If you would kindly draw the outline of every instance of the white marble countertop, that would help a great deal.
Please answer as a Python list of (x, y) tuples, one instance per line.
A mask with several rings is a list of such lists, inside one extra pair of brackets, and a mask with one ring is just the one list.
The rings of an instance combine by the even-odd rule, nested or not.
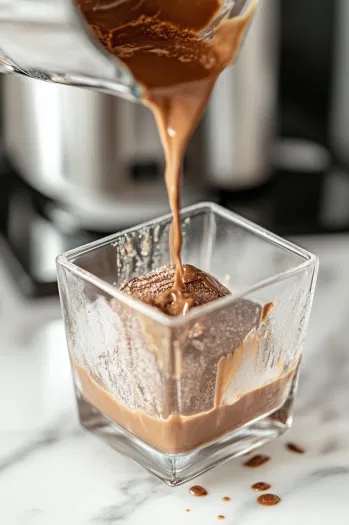
[[(210, 492), (207, 498), (195, 498), (188, 493), (189, 484), (173, 490), (83, 430), (78, 425), (65, 341), (58, 302), (54, 300), (22, 303), (0, 261), (0, 525), (144, 525), (171, 524), (205, 525), (219, 523), (234, 525), (291, 525), (328, 524), (329, 520), (337, 524), (347, 524), (349, 507), (349, 344), (348, 340), (349, 310), (349, 235), (303, 239), (300, 243), (320, 256), (321, 269), (304, 359), (294, 427), (285, 437), (262, 448), (273, 457), (271, 461), (258, 469), (244, 469), (241, 459), (231, 461), (196, 480)], [(250, 485), (257, 481), (267, 481), (282, 499), (278, 506), (268, 508), (259, 506)], [(304, 455), (291, 454), (284, 446), (285, 441), (293, 441), (307, 449)], [(225, 515), (225, 521), (217, 521), (218, 514)], [(222, 496), (229, 496), (232, 501), (222, 502)]]

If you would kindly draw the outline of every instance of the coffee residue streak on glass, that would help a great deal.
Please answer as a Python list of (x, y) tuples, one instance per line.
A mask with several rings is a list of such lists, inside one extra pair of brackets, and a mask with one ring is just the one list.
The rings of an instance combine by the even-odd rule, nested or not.
[(263, 307), (261, 313), (261, 322), (264, 322), (269, 316), (274, 306), (274, 303), (272, 302), (267, 302)]

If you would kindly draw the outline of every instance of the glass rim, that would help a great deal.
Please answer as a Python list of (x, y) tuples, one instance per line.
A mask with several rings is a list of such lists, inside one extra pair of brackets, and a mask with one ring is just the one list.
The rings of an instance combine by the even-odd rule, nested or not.
[(182, 326), (200, 317), (230, 305), (238, 299), (268, 286), (288, 279), (312, 266), (317, 271), (319, 261), (317, 256), (289, 241), (284, 239), (247, 219), (213, 202), (201, 202), (181, 210), (181, 219), (191, 215), (196, 211), (211, 211), (242, 227), (268, 242), (298, 256), (302, 260), (299, 264), (265, 279), (245, 288), (237, 289), (229, 295), (193, 309), (184, 316), (176, 317), (171, 317), (133, 297), (122, 292), (118, 288), (74, 263), (73, 259), (107, 245), (126, 234), (136, 232), (144, 228), (172, 220), (172, 214), (170, 213), (127, 229), (60, 254), (56, 258), (57, 266), (61, 266), (69, 270), (75, 275), (85, 280), (107, 293), (114, 298), (149, 318), (169, 327), (175, 327)]

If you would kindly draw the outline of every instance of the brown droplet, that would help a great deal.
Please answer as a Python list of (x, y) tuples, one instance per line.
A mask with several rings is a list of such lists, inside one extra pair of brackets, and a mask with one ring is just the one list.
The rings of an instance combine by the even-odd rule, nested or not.
[(254, 456), (243, 464), (247, 467), (258, 467), (262, 465), (270, 460), (270, 457), (266, 455), (260, 454)]
[(273, 302), (269, 302), (262, 307), (261, 314), (261, 322), (263, 322), (266, 320), (274, 306)]
[(271, 488), (271, 485), (267, 483), (263, 482), (258, 482), (254, 484), (250, 487), (254, 490), (262, 492), (263, 491), (267, 490)]
[(220, 520), (226, 519), (225, 518), (225, 516), (223, 515), (219, 515), (216, 517)]
[(226, 496), (222, 498), (222, 500), (227, 502), (231, 500), (231, 498)]
[(200, 486), (194, 486), (189, 489), (189, 490), (191, 494), (197, 497), (202, 497), (207, 495), (208, 493), (206, 489)]
[(189, 511), (190, 513), (190, 509), (186, 509), (187, 514)]
[(301, 447), (293, 443), (287, 443), (286, 447), (292, 452), (300, 454), (304, 454), (305, 452), (305, 450)]
[(278, 504), (281, 500), (281, 498), (274, 494), (269, 493), (267, 494), (260, 495), (257, 499), (257, 502), (262, 505), (265, 506), (273, 506)]

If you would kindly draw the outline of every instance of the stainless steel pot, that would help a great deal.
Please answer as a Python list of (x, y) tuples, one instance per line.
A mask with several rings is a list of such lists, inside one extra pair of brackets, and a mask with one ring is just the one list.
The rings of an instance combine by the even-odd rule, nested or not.
[[(14, 168), (29, 185), (50, 198), (63, 204), (77, 219), (82, 227), (107, 230), (116, 226), (121, 227), (142, 221), (168, 211), (168, 201), (163, 178), (164, 168), (163, 154), (155, 123), (152, 114), (145, 106), (91, 91), (40, 82), (24, 77), (10, 75), (4, 77), (3, 94), (4, 129), (3, 136), (6, 154)], [(192, 154), (193, 162), (186, 165), (184, 194), (184, 201), (190, 204), (203, 196), (198, 184), (193, 190), (194, 167), (196, 154)]]
[(209, 106), (205, 123), (206, 129), (207, 175), (214, 185), (224, 190), (243, 190), (253, 188), (264, 183), (271, 173), (271, 161), (276, 129), (279, 45), (279, 0), (269, 0), (264, 2), (253, 24), (236, 64), (222, 73), (218, 81)]

